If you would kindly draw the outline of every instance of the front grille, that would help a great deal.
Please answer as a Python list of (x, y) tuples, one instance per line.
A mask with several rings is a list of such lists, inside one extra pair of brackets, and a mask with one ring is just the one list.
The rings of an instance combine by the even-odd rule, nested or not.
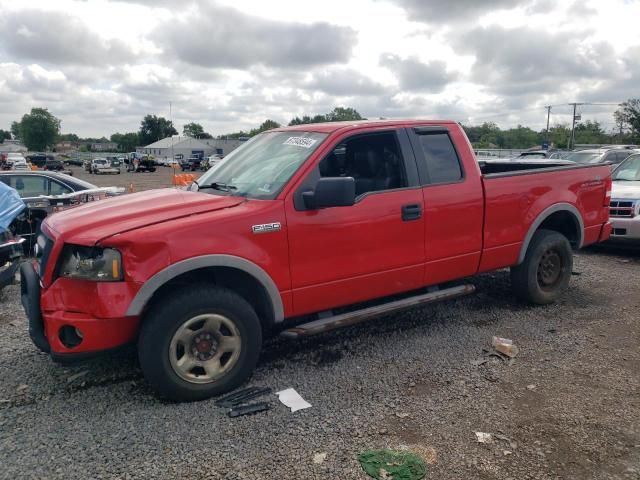
[(629, 218), (634, 217), (635, 213), (635, 205), (634, 201), (611, 200), (610, 205), (610, 217), (624, 217)]
[(38, 266), (38, 273), (41, 278), (43, 277), (46, 270), (47, 265), (53, 246), (54, 242), (43, 233), (39, 233), (37, 240), (37, 245), (35, 251), (36, 255), (36, 259)]

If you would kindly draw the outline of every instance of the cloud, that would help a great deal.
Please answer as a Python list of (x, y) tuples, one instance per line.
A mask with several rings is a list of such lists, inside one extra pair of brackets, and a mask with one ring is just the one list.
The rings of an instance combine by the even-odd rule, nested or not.
[(456, 74), (448, 72), (446, 63), (438, 60), (424, 63), (415, 57), (411, 57), (403, 59), (396, 54), (386, 53), (380, 56), (380, 64), (394, 73), (398, 80), (401, 89), (409, 91), (422, 91), (432, 93), (437, 93), (443, 90), (447, 84), (456, 79)]
[(528, 27), (509, 29), (497, 25), (486, 28), (478, 27), (453, 38), (453, 44), (457, 52), (475, 56), (475, 62), (471, 71), (471, 80), (497, 94), (510, 96), (515, 95), (548, 93), (565, 89), (570, 82), (580, 82), (585, 80), (593, 82), (614, 76), (619, 72), (620, 68), (616, 61), (616, 54), (612, 46), (605, 42), (588, 42), (590, 31), (576, 31), (555, 33)]
[(388, 88), (367, 76), (352, 68), (332, 67), (316, 72), (309, 81), (304, 84), (305, 88), (313, 90), (318, 90), (331, 95), (340, 96), (363, 95), (375, 95), (382, 94)]
[(410, 20), (415, 20), (433, 24), (443, 22), (474, 19), (484, 14), (493, 12), (502, 9), (511, 9), (532, 2), (530, 0), (450, 0), (443, 2), (440, 0), (392, 0), (397, 4), (406, 10)]
[(133, 59), (133, 54), (125, 43), (118, 40), (103, 40), (78, 19), (66, 13), (28, 9), (15, 11), (6, 11), (0, 14), (0, 49), (9, 58), (21, 61), (32, 61), (60, 65), (106, 65), (123, 63)]
[(245, 68), (258, 64), (269, 65), (273, 67), (295, 67), (302, 68), (317, 65), (336, 63), (345, 63), (350, 59), (352, 50), (356, 42), (356, 32), (348, 27), (337, 26), (324, 22), (319, 22), (308, 24), (277, 21), (251, 16), (234, 9), (215, 5), (202, 5), (180, 18), (173, 18), (158, 26), (153, 36), (156, 43), (164, 52), (165, 58), (170, 59), (176, 58), (185, 63), (203, 67), (218, 68)]

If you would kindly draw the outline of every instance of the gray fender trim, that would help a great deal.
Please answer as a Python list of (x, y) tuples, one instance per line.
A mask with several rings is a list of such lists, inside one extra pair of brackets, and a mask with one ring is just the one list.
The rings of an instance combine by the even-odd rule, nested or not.
[(573, 214), (574, 219), (577, 223), (578, 231), (578, 242), (575, 248), (578, 249), (582, 247), (584, 234), (584, 223), (580, 213), (576, 207), (568, 203), (558, 203), (549, 207), (539, 214), (539, 215), (530, 227), (523, 241), (517, 263), (521, 264), (524, 260), (530, 241), (538, 228), (548, 217), (554, 213), (561, 211), (566, 211)]
[(282, 322), (284, 318), (284, 313), (282, 301), (278, 288), (268, 274), (259, 266), (243, 258), (230, 255), (214, 254), (186, 259), (169, 266), (152, 276), (140, 289), (131, 303), (126, 313), (127, 316), (137, 316), (141, 314), (144, 307), (156, 291), (163, 285), (172, 279), (184, 273), (205, 267), (229, 267), (244, 271), (254, 277), (265, 289), (271, 301), (273, 309), (275, 322)]

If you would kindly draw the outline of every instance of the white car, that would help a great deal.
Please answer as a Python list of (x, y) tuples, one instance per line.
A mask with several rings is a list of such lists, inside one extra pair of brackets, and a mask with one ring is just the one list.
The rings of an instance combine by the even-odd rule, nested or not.
[(217, 165), (218, 164), (223, 160), (223, 156), (219, 154), (216, 154), (212, 155), (207, 158), (208, 166), (210, 168)]
[(94, 174), (100, 174), (109, 173), (120, 174), (121, 172), (120, 168), (114, 167), (108, 159), (104, 158), (96, 158), (91, 161), (90, 172)]
[(14, 160), (11, 166), (11, 170), (18, 171), (30, 171), (31, 169), (26, 161), (27, 160), (22, 159), (22, 160)]
[(619, 165), (612, 174), (612, 190), (610, 206), (610, 219), (612, 223), (612, 231), (611, 240), (628, 241), (640, 242), (640, 152), (630, 156)]

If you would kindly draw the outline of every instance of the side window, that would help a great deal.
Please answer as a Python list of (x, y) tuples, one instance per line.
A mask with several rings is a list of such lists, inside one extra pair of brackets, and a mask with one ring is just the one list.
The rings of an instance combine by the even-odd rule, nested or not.
[(21, 197), (33, 197), (43, 195), (47, 195), (48, 191), (46, 183), (47, 178), (35, 175), (30, 176), (13, 176), (14, 185), (13, 186), (18, 192)]
[(369, 192), (396, 189), (408, 186), (407, 177), (405, 166), (395, 132), (385, 132), (358, 136), (350, 138), (336, 146), (333, 151), (322, 160), (319, 165), (319, 172), (321, 177), (354, 177), (356, 185), (356, 196)]
[(431, 133), (419, 134), (418, 139), (423, 151), (427, 166), (430, 182), (432, 184), (457, 182), (463, 178), (463, 174), (459, 159), (449, 136), (447, 133), (438, 132)]
[(49, 194), (52, 195), (61, 195), (71, 193), (71, 189), (55, 181), (51, 180), (50, 179)]
[(614, 161), (615, 164), (619, 164), (629, 156), (631, 152), (625, 151), (621, 151), (623, 152), (617, 152), (616, 157)]

